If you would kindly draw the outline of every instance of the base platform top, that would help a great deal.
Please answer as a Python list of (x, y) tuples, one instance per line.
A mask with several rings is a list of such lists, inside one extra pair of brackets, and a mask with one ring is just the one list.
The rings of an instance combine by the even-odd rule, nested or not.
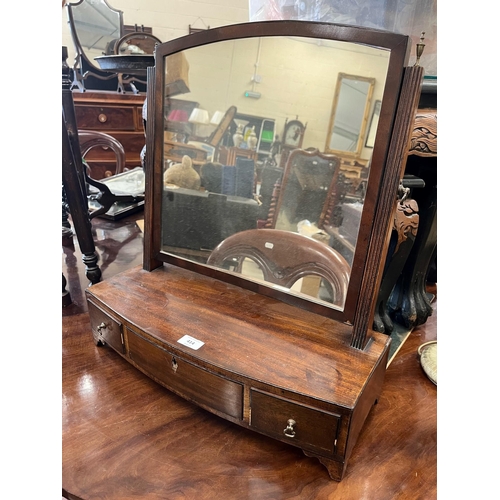
[[(282, 302), (175, 266), (165, 264), (149, 273), (139, 266), (90, 287), (86, 292), (88, 299), (93, 297), (124, 319), (130, 328), (138, 333), (143, 332), (164, 347), (181, 353), (198, 364), (213, 369), (228, 370), (237, 376), (246, 377), (328, 402), (335, 392), (335, 403), (351, 409), (375, 367), (389, 347), (390, 337), (376, 332), (370, 332), (370, 341), (364, 352), (350, 347), (351, 327)], [(205, 344), (195, 350), (178, 342), (185, 334)]]

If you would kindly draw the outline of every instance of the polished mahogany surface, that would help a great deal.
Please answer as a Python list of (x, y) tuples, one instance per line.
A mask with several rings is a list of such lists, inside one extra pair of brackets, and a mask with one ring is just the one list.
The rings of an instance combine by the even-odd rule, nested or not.
[[(436, 338), (437, 302), (433, 302), (434, 312), (427, 322), (413, 331), (388, 369), (379, 402), (371, 411), (351, 456), (346, 474), (340, 483), (331, 481), (325, 468), (314, 458), (308, 458), (298, 449), (264, 437), (221, 419), (164, 389), (132, 366), (109, 348), (94, 346), (83, 293), (88, 284), (76, 239), (73, 247), (63, 246), (63, 270), (74, 303), (63, 309), (62, 380), (63, 403), (62, 422), (63, 451), (62, 486), (66, 491), (83, 499), (242, 499), (381, 499), (404, 498), (429, 500), (437, 497), (437, 389), (420, 368), (417, 351), (420, 344)], [(142, 259), (142, 233), (134, 220), (142, 218), (140, 214), (117, 222), (94, 219), (93, 227), (103, 280), (140, 263)]]

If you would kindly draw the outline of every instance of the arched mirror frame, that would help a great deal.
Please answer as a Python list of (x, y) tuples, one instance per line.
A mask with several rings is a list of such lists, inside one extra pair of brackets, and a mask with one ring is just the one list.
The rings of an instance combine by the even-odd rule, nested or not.
[[(337, 81), (329, 124), (325, 147), (325, 152), (351, 158), (353, 157), (357, 158), (360, 156), (364, 143), (364, 139), (367, 129), (367, 124), (375, 82), (374, 78), (365, 77), (343, 73), (339, 73)], [(356, 143), (356, 147), (354, 151), (335, 149), (330, 147), (331, 143), (331, 137), (333, 133), (342, 87), (343, 80), (353, 80), (369, 83), (368, 91), (366, 97), (363, 115), (358, 136)]]
[[(145, 234), (143, 269), (150, 271), (167, 263), (197, 272), (285, 302), (353, 326), (353, 339), (351, 345), (360, 348), (365, 341), (370, 307), (374, 304), (375, 288), (387, 249), (390, 226), (390, 215), (395, 204), (397, 187), (401, 173), (401, 159), (398, 155), (409, 131), (399, 129), (393, 133), (403, 79), (409, 55), (410, 39), (404, 35), (358, 27), (306, 21), (266, 21), (227, 26), (197, 33), (166, 42), (156, 47), (155, 56), (155, 67), (148, 70), (148, 105), (147, 140), (146, 171)], [(322, 39), (329, 39), (372, 46), (390, 51), (387, 78), (383, 94), (378, 133), (374, 147), (357, 245), (344, 310), (340, 311), (237, 276), (165, 253), (161, 249), (161, 213), (163, 181), (163, 116), (166, 56), (191, 48), (220, 41), (264, 36), (300, 36)], [(413, 92), (410, 88), (409, 95), (411, 101)]]

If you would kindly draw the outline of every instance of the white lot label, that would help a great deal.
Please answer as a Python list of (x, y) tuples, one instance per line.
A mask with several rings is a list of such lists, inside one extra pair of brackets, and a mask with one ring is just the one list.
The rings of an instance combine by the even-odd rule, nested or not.
[(192, 349), (196, 350), (200, 348), (205, 343), (192, 337), (188, 335), (184, 335), (182, 338), (177, 341), (177, 342), (182, 344)]

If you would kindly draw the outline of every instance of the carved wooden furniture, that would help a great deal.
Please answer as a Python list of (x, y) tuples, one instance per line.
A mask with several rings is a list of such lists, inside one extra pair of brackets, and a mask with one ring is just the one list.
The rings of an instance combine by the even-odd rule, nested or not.
[[(208, 30), (158, 45), (155, 54), (155, 68), (148, 71), (147, 147), (146, 166), (146, 194), (143, 268), (132, 269), (86, 290), (94, 342), (107, 345), (134, 366), (160, 384), (201, 407), (233, 423), (302, 449), (306, 455), (317, 457), (336, 481), (341, 479), (354, 446), (370, 410), (381, 393), (391, 339), (370, 329), (391, 227), (391, 221), (422, 78), (422, 67), (406, 67), (410, 44), (407, 36), (362, 28), (301, 21), (251, 22)], [(269, 281), (251, 279), (229, 270), (209, 264), (166, 247), (163, 242), (164, 204), (169, 195), (164, 189), (165, 71), (170, 56), (182, 52), (188, 60), (199, 50), (205, 61), (216, 57), (229, 41), (235, 51), (255, 46), (263, 58), (293, 48), (297, 42), (303, 51), (321, 51), (321, 68), (329, 72), (338, 60), (338, 46), (348, 50), (351, 44), (363, 44), (363, 54), (377, 55), (385, 70), (378, 78), (384, 90), (380, 119), (351, 271), (345, 296), (334, 304), (289, 290)], [(191, 91), (200, 93), (200, 105), (235, 82), (220, 78), (231, 71), (219, 71), (214, 78), (189, 78), (203, 83)], [(313, 94), (305, 95), (300, 85), (293, 85), (291, 102), (315, 98)], [(295, 75), (304, 62), (299, 58), (287, 58)], [(277, 96), (285, 83), (282, 71), (274, 81)], [(296, 244), (289, 246), (291, 262), (301, 250)], [(261, 229), (265, 247), (271, 251), (275, 243), (266, 240), (266, 229)], [(204, 68), (190, 62), (190, 76)], [(217, 215), (224, 224), (229, 219), (222, 210)], [(336, 43), (317, 43), (322, 38)], [(298, 114), (292, 106), (287, 115)], [(322, 124), (325, 135), (329, 124)]]
[[(312, 277), (323, 279), (330, 292), (332, 303), (341, 306), (344, 302), (347, 291), (350, 273), (350, 267), (343, 257), (331, 247), (310, 237), (287, 231), (272, 229), (261, 230), (255, 229), (236, 233), (221, 242), (211, 253), (206, 264), (228, 269), (234, 267), (235, 272), (244, 273), (244, 262), (246, 258), (256, 264), (262, 273), (263, 280), (291, 289), (295, 283), (301, 279), (306, 280)], [(293, 247), (297, 248), (296, 252), (289, 251)], [(314, 280), (318, 285), (320, 280)]]
[(432, 305), (425, 289), (427, 275), (431, 261), (436, 254), (437, 242), (437, 108), (423, 108), (418, 110), (413, 124), (408, 158), (406, 164), (405, 172), (423, 179), (425, 183), (425, 187), (416, 191), (414, 195), (419, 207), (419, 226), (415, 241), (401, 274), (388, 301), (388, 309), (391, 315), (399, 322), (410, 328), (423, 324), (432, 313)]
[(71, 89), (71, 84), (67, 62), (67, 48), (62, 46), (62, 174), (63, 196), (67, 205), (82, 254), (82, 259), (86, 266), (86, 277), (94, 284), (101, 280), (101, 271), (97, 263), (98, 259), (91, 229), (85, 183), (85, 175), (80, 148), (78, 132)]
[[(142, 115), (142, 109), (146, 95), (121, 94), (114, 92), (94, 92), (88, 91), (83, 93), (73, 91), (73, 97), (77, 126), (79, 131), (92, 131), (103, 132), (115, 138), (123, 147), (125, 151), (126, 161), (124, 167), (130, 169), (141, 165), (141, 159), (140, 155), (146, 141)], [(95, 179), (101, 179), (115, 173), (116, 156), (111, 148), (97, 147), (88, 152), (85, 159), (91, 168), (92, 174)]]
[[(80, 144), (82, 158), (85, 158), (87, 154), (92, 148), (99, 147), (106, 149), (110, 149), (114, 152), (116, 159), (116, 168), (114, 172), (106, 171), (105, 176), (107, 177), (118, 174), (124, 171), (126, 167), (126, 156), (125, 151), (121, 143), (111, 136), (103, 132), (93, 131), (88, 131), (80, 130), (78, 133)], [(89, 177), (94, 177), (93, 173), (89, 172)]]
[(324, 226), (327, 216), (338, 201), (339, 189), (340, 160), (336, 155), (322, 153), (315, 149), (309, 150), (295, 149), (288, 156), (281, 181), (275, 187), (265, 228), (276, 228), (297, 231), (297, 223), (303, 220), (308, 220), (312, 223), (317, 224), (320, 229)]
[(394, 329), (394, 324), (388, 306), (389, 299), (396, 283), (400, 277), (414, 243), (417, 234), (419, 223), (418, 205), (415, 200), (409, 197), (410, 192), (410, 188), (404, 186), (403, 181), (399, 186), (398, 201), (393, 220), (393, 231), (385, 266), (384, 274), (378, 295), (377, 303), (374, 318), (374, 330), (390, 335)]

